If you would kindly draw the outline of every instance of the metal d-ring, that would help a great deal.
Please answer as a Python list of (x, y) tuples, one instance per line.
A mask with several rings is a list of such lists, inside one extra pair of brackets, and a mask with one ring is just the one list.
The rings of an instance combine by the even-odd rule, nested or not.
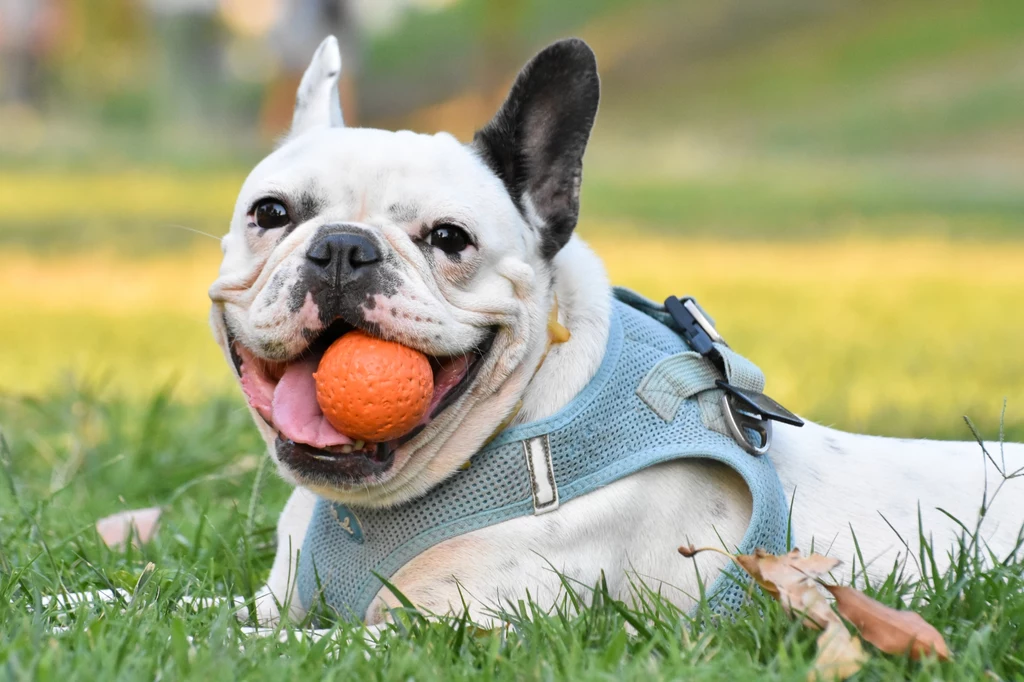
[[(758, 414), (752, 414), (736, 407), (733, 403), (732, 396), (727, 393), (723, 393), (721, 399), (721, 407), (731, 435), (736, 442), (751, 455), (758, 456), (764, 455), (771, 446), (773, 430), (771, 421), (764, 419)], [(760, 438), (760, 445), (756, 445), (751, 442), (744, 430), (749, 429), (755, 432)]]

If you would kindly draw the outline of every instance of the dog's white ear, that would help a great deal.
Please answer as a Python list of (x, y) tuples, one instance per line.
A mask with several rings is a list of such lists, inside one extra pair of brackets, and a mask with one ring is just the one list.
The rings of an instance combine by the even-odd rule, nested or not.
[(580, 39), (566, 39), (553, 44), (536, 55), (519, 74), (506, 100), (492, 121), (475, 134), (473, 145), (484, 160), (505, 184), (511, 197), (525, 217), (542, 232), (541, 251), (544, 257), (551, 258), (567, 243), (577, 223), (583, 156), (596, 115), (600, 93), (595, 55), (587, 44)]
[(341, 69), (341, 55), (336, 37), (332, 36), (327, 37), (316, 50), (298, 88), (292, 125), (289, 135), (296, 136), (316, 127), (340, 127), (344, 126), (337, 84)]

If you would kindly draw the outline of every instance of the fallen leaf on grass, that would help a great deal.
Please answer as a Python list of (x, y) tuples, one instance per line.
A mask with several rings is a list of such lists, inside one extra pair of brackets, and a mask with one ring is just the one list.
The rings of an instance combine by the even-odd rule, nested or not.
[(780, 590), (792, 583), (818, 578), (828, 573), (841, 563), (838, 559), (812, 554), (806, 557), (801, 556), (799, 549), (794, 549), (786, 555), (779, 556), (770, 554), (759, 547), (752, 555), (735, 555), (733, 559), (763, 587), (774, 595), (779, 594)]
[(735, 555), (735, 561), (775, 598), (789, 615), (803, 614), (803, 624), (809, 628), (824, 630), (817, 640), (817, 654), (812, 668), (808, 674), (808, 682), (844, 680), (858, 672), (867, 658), (858, 637), (851, 635), (819, 587), (820, 579), (842, 563), (837, 559), (812, 553), (804, 558), (797, 548), (785, 555), (777, 556), (756, 548), (754, 555)]
[(151, 540), (157, 529), (162, 510), (158, 507), (140, 509), (127, 510), (102, 518), (96, 522), (96, 529), (103, 542), (111, 549), (123, 549), (126, 545), (129, 538), (133, 537), (138, 543), (145, 544)]
[(808, 677), (809, 682), (845, 679), (858, 671), (867, 658), (859, 638), (850, 634), (842, 620), (831, 607), (818, 586), (824, 587), (834, 596), (839, 614), (855, 626), (863, 637), (882, 651), (892, 654), (908, 654), (915, 659), (932, 652), (943, 660), (948, 660), (950, 653), (941, 634), (918, 614), (887, 607), (853, 588), (825, 584), (821, 578), (842, 563), (836, 559), (814, 554), (804, 557), (795, 549), (785, 555), (777, 556), (758, 548), (752, 555), (734, 555), (715, 548), (695, 548), (691, 546), (678, 548), (681, 555), (691, 558), (702, 551), (713, 551), (728, 556), (753, 578), (759, 585), (779, 602), (788, 615), (800, 614), (806, 627), (823, 630), (817, 641), (818, 653)]
[(840, 622), (817, 585), (817, 580), (838, 566), (841, 562), (836, 559), (814, 554), (803, 558), (797, 548), (785, 555), (776, 556), (758, 548), (753, 555), (735, 555), (734, 560), (778, 601), (791, 616), (794, 611), (804, 614), (806, 626), (821, 630), (830, 624)]
[(821, 682), (835, 680), (844, 680), (858, 672), (868, 656), (863, 650), (860, 639), (850, 633), (838, 618), (835, 622), (829, 624), (817, 639), (817, 654), (814, 664), (807, 677), (809, 682)]
[(932, 652), (942, 660), (950, 659), (950, 652), (941, 634), (917, 613), (897, 610), (884, 605), (851, 587), (824, 585), (835, 598), (837, 607), (841, 615), (856, 626), (863, 638), (884, 652), (892, 654), (909, 654), (912, 659), (917, 659)]

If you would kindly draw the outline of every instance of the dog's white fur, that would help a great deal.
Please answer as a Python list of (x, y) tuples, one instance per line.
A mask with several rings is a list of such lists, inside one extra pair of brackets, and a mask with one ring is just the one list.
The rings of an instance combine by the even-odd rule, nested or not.
[[(524, 219), (492, 172), (453, 138), (342, 128), (334, 85), (341, 63), (331, 38), (318, 50), (300, 88), (293, 130), (284, 145), (258, 166), (242, 188), (230, 233), (224, 238), (225, 260), (212, 292), (214, 333), (228, 354), (226, 324), (247, 348), (269, 347), (289, 356), (302, 344), (301, 331), (316, 326), (266, 301), (267, 283), (275, 276), (292, 283), (306, 245), (319, 226), (341, 219), (376, 230), (404, 263), (401, 293), (386, 303), (446, 317), (444, 339), (424, 341), (415, 324), (380, 318), (385, 333), (433, 354), (459, 352), (476, 342), (481, 325), (499, 325), (502, 330), (473, 388), (397, 455), (393, 472), (361, 488), (324, 487), (282, 467), (282, 474), (298, 486), (282, 512), (278, 529), (278, 550), (267, 585), (258, 595), (257, 608), (264, 625), (279, 619), (278, 604), (287, 604), (294, 620), (305, 616), (294, 591), (296, 552), (301, 548), (317, 494), (355, 505), (387, 505), (420, 495), (459, 467), (521, 399), (520, 423), (554, 414), (584, 387), (600, 363), (609, 327), (609, 284), (601, 261), (576, 236), (548, 263), (537, 256), (537, 232), (543, 226), (526, 196)], [(751, 515), (751, 496), (737, 473), (711, 462), (674, 462), (653, 467), (565, 504), (554, 514), (518, 518), (442, 542), (413, 559), (394, 575), (391, 581), (418, 606), (436, 613), (461, 610), (468, 600), (473, 617), (482, 618), (490, 606), (531, 597), (543, 605), (552, 603), (562, 587), (558, 572), (583, 585), (593, 585), (603, 573), (613, 595), (628, 600), (636, 580), (661, 590), (685, 609), (699, 592), (698, 575), (709, 585), (724, 565), (724, 558), (706, 552), (694, 563), (677, 555), (679, 544), (738, 546)], [(909, 441), (848, 434), (810, 423), (802, 429), (777, 424), (771, 456), (792, 505), (792, 524), (799, 546), (838, 556), (848, 572), (859, 549), (869, 579), (886, 575), (896, 563), (905, 563), (908, 575), (918, 573), (919, 522), (934, 545), (940, 568), (961, 529), (951, 516), (973, 526), (987, 487), (991, 495), (1001, 474), (974, 442)], [(453, 214), (472, 224), (481, 248), (458, 268), (430, 266), (410, 244), (408, 230), (383, 214), (385, 206), (409, 202), (434, 216)], [(246, 225), (246, 207), (270, 188), (286, 190), (313, 178), (330, 198), (321, 214), (280, 241), (254, 236)], [(1010, 480), (987, 512), (980, 534), (997, 557), (1015, 551), (1024, 516), (1020, 481)], [(555, 297), (571, 340), (552, 349), (537, 370), (545, 349), (545, 321)], [(987, 443), (988, 450), (1006, 473), (1024, 467), (1024, 446)], [(396, 599), (384, 589), (365, 615), (367, 623), (381, 622)], [(258, 417), (256, 421), (274, 455), (274, 430)]]

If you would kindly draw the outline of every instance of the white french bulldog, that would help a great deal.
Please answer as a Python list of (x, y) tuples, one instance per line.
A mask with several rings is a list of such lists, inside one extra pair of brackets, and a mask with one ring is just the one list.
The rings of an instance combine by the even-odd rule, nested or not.
[[(584, 389), (601, 364), (609, 334), (610, 286), (600, 260), (573, 234), (578, 214), (582, 159), (598, 106), (599, 84), (594, 54), (582, 40), (565, 40), (546, 48), (524, 68), (494, 119), (466, 146), (449, 135), (345, 128), (336, 85), (342, 63), (335, 38), (326, 39), (316, 52), (299, 88), (292, 129), (282, 144), (252, 171), (241, 190), (223, 246), (224, 261), (210, 292), (214, 334), (236, 372), (258, 427), (282, 476), (296, 487), (278, 522), (278, 552), (267, 584), (256, 599), (261, 623), (277, 622), (283, 605), (294, 620), (307, 613), (294, 591), (297, 561), (318, 497), (339, 502), (355, 510), (391, 507), (416, 499), (456, 473), (511, 416), (518, 425), (554, 415)], [(682, 543), (738, 546), (751, 520), (752, 496), (740, 475), (719, 463), (690, 460), (654, 465), (564, 504), (553, 514), (525, 515), (449, 538), (424, 550), (393, 573), (390, 581), (417, 606), (438, 614), (468, 608), (479, 619), (497, 602), (530, 598), (550, 605), (563, 588), (558, 573), (593, 586), (603, 573), (612, 594), (626, 600), (638, 578), (686, 608), (727, 561), (704, 553), (696, 566), (676, 553)], [(802, 429), (778, 424), (769, 455), (792, 506), (792, 525), (801, 544), (854, 563), (856, 539), (869, 576), (885, 576), (897, 561), (916, 572), (919, 515), (941, 562), (961, 530), (951, 515), (970, 525), (1002, 476), (1024, 467), (1024, 446), (989, 444), (987, 459), (977, 444), (900, 440), (849, 434), (808, 423)], [(428, 354), (436, 376), (430, 418), (404, 439), (383, 444), (354, 441), (327, 423), (315, 400), (313, 373), (327, 344), (355, 327)], [(980, 532), (999, 557), (1017, 548), (1024, 510), (1019, 480), (1010, 480), (988, 510)], [(383, 587), (362, 616), (369, 624), (381, 622), (397, 599)], [(568, 342), (549, 347), (548, 320), (557, 300), (557, 321), (571, 332)]]

